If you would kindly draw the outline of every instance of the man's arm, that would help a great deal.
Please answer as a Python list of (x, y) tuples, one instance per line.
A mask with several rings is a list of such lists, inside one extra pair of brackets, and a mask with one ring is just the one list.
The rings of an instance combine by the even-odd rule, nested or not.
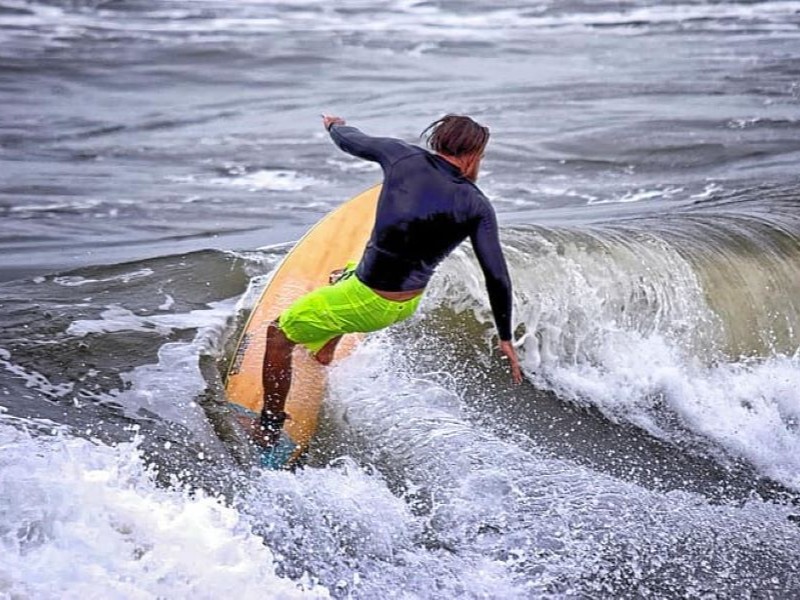
[(332, 139), (340, 149), (354, 156), (367, 160), (380, 163), (384, 168), (403, 156), (408, 155), (412, 148), (404, 142), (398, 139), (383, 137), (370, 137), (354, 127), (346, 125), (345, 121), (337, 117), (323, 117), (323, 123), (330, 134)]
[(486, 285), (499, 336), (501, 341), (507, 341), (511, 339), (511, 324), (512, 292), (510, 279), (500, 243), (496, 218), (494, 212), (491, 208), (487, 208), (474, 229), (471, 236), (471, 241), (485, 278)]
[(513, 378), (516, 383), (520, 383), (522, 379), (518, 358), (511, 340), (512, 292), (512, 287), (506, 263), (499, 240), (499, 235), (496, 217), (493, 208), (487, 206), (471, 235), (471, 242), (484, 275), (489, 298), (500, 340), (500, 350), (509, 359)]

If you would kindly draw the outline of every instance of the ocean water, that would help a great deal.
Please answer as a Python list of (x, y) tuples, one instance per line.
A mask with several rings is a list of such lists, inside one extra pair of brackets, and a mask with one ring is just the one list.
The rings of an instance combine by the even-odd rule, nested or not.
[[(430, 1), (0, 0), (0, 597), (17, 598), (295, 598), (792, 598), (800, 595), (800, 29), (800, 1)], [(514, 320), (526, 381), (515, 387), (493, 349), (491, 316), (479, 269), (467, 244), (442, 264), (413, 320), (368, 338), (351, 357), (332, 368), (321, 429), (304, 467), (292, 473), (255, 469), (225, 406), (221, 380), (237, 333), (272, 270), (305, 230), (339, 203), (380, 180), (380, 169), (337, 152), (320, 125), (321, 112), (341, 115), (367, 132), (419, 142), (419, 132), (444, 112), (465, 112), (490, 126), (492, 137), (479, 183), (497, 209), (514, 286)]]

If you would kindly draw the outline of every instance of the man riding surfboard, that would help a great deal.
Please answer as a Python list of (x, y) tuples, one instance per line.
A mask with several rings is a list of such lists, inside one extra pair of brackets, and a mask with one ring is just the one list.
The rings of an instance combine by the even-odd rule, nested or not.
[(336, 116), (323, 116), (323, 124), (339, 148), (354, 156), (381, 164), (384, 175), (373, 231), (360, 262), (332, 275), (332, 285), (321, 287), (298, 299), (268, 326), (262, 375), (264, 402), (260, 418), (249, 427), (253, 439), (262, 447), (271, 448), (287, 417), (284, 408), (292, 377), (292, 351), (300, 343), (321, 363), (327, 365), (332, 359), (338, 342), (344, 334), (376, 331), (408, 318), (413, 314), (437, 265), (469, 236), (483, 272), (500, 341), (499, 349), (509, 360), (512, 378), (518, 384), (522, 378), (518, 358), (511, 340), (512, 289), (507, 267), (500, 245), (495, 210), (475, 184), (490, 131), (467, 116), (448, 115), (431, 124), (423, 133), (432, 152), (393, 138), (369, 137)]

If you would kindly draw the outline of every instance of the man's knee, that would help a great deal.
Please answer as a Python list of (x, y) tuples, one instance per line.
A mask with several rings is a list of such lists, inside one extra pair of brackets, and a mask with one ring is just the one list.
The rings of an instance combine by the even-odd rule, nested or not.
[(341, 334), (326, 343), (314, 356), (317, 362), (325, 366), (329, 365), (333, 360), (336, 348), (342, 337)]

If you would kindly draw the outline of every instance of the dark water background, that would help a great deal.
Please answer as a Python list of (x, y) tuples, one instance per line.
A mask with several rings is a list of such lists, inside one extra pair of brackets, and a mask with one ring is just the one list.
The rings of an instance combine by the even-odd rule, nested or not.
[[(0, 0), (0, 542), (0, 594), (15, 597), (295, 597), (793, 597), (800, 594), (800, 355), (800, 2), (460, 2), (399, 0), (379, 2), (51, 1)], [(464, 112), (491, 126), (492, 138), (480, 184), (497, 208), (515, 288), (515, 317), (527, 382), (514, 389), (492, 349), (491, 320), (480, 276), (468, 247), (444, 262), (415, 320), (369, 340), (351, 359), (333, 370), (323, 426), (307, 468), (295, 474), (251, 472), (221, 400), (220, 377), (237, 327), (290, 243), (337, 204), (379, 180), (380, 170), (336, 152), (319, 124), (319, 112), (339, 114), (367, 132), (417, 141), (420, 130), (444, 112)]]

